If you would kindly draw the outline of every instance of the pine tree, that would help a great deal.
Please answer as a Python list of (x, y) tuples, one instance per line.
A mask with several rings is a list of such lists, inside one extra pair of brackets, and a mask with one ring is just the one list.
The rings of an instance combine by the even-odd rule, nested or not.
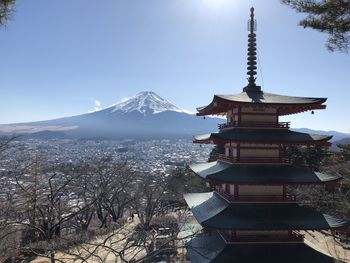
[(12, 14), (13, 10), (13, 6), (15, 2), (15, 0), (0, 0), (0, 27), (5, 25), (10, 18)]
[(311, 28), (328, 34), (329, 36), (326, 46), (331, 51), (336, 51), (347, 53), (350, 47), (350, 0), (281, 0), (283, 3), (288, 5), (298, 12), (309, 14), (305, 19), (301, 20), (299, 24), (305, 28)]

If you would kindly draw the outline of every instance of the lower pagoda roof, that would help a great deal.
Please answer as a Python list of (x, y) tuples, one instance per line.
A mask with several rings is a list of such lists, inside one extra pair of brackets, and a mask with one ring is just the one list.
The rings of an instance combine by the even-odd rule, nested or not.
[(211, 141), (218, 144), (222, 143), (231, 142), (253, 143), (268, 144), (277, 144), (281, 143), (290, 144), (313, 144), (326, 143), (326, 146), (330, 144), (326, 141), (331, 140), (332, 136), (314, 134), (310, 134), (293, 131), (286, 129), (258, 129), (236, 128), (225, 130), (225, 131), (200, 135), (194, 137), (194, 143), (211, 143)]
[(322, 253), (315, 250), (304, 243), (290, 244), (227, 244), (218, 233), (212, 233), (214, 234), (200, 235), (197, 236), (187, 243), (187, 256), (191, 261), (193, 263), (219, 263), (228, 262), (251, 263), (282, 263), (310, 263), (314, 262), (321, 263), (334, 263), (338, 261)]
[(313, 170), (309, 168), (280, 165), (260, 165), (238, 164), (232, 164), (222, 161), (211, 162), (198, 164), (194, 164), (189, 166), (192, 171), (203, 178), (221, 182), (245, 184), (324, 184), (324, 183), (337, 181), (342, 179), (342, 177), (337, 175), (335, 176), (312, 171)]
[(294, 203), (231, 203), (215, 192), (208, 192), (206, 193), (197, 193), (185, 194), (184, 197), (194, 216), (198, 222), (202, 225), (210, 228), (232, 230), (307, 230), (332, 229), (346, 227), (350, 225), (348, 221), (338, 219), (328, 215), (324, 215), (321, 213), (309, 208), (300, 206)]

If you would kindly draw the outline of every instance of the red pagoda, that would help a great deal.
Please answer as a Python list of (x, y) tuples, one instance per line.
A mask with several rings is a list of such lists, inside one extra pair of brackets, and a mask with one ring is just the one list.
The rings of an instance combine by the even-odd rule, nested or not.
[(219, 132), (194, 137), (194, 143), (210, 143), (224, 146), (225, 153), (220, 155), (217, 161), (189, 166), (194, 173), (205, 179), (213, 192), (185, 194), (185, 199), (198, 223), (203, 227), (202, 233), (193, 238), (188, 244), (188, 256), (193, 263), (218, 262), (222, 263), (229, 262), (246, 263), (250, 262), (269, 263), (281, 262), (288, 263), (325, 263), (336, 262), (333, 258), (321, 253), (306, 245), (300, 230), (342, 230), (348, 226), (349, 222), (326, 215), (309, 208), (297, 205), (295, 196), (288, 194), (286, 186), (299, 185), (337, 187), (342, 177), (315, 172), (308, 167), (295, 167), (289, 158), (283, 155), (285, 147), (296, 145), (308, 145), (329, 146), (330, 136), (316, 135), (297, 132), (289, 130), (289, 122), (279, 122), (279, 116), (326, 108), (326, 98), (297, 97), (280, 95), (263, 92), (256, 84), (256, 42), (254, 8), (251, 8), (251, 17), (249, 22), (248, 59), (248, 84), (241, 93), (232, 95), (215, 95), (211, 103), (204, 107), (198, 108), (197, 116), (216, 115), (226, 115), (227, 122), (219, 125)]

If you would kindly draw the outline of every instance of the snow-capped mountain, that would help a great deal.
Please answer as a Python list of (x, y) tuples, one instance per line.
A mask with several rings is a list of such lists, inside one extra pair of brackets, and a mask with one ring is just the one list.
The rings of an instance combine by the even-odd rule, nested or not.
[(103, 109), (85, 114), (69, 117), (37, 122), (6, 125), (0, 125), (0, 134), (2, 130), (11, 130), (21, 129), (15, 133), (29, 132), (29, 133), (45, 131), (59, 131), (70, 137), (83, 138), (134, 138), (162, 138), (191, 136), (197, 134), (209, 132), (217, 129), (217, 124), (224, 121), (221, 119), (208, 118), (204, 119), (176, 106), (153, 92), (149, 91), (145, 91), (140, 93), (133, 97)]
[[(193, 135), (216, 131), (218, 124), (226, 121), (218, 118), (208, 118), (204, 119), (178, 107), (151, 91), (146, 91), (140, 93), (133, 97), (121, 102), (101, 110), (85, 114), (69, 117), (37, 122), (6, 125), (0, 125), (0, 135), (12, 133), (25, 134), (24, 138), (40, 138), (44, 139), (57, 138), (106, 138), (110, 139), (139, 138), (151, 138), (190, 137)], [(334, 135), (333, 141), (342, 139), (349, 138), (349, 134), (341, 133), (334, 131), (318, 131), (303, 129), (293, 129), (299, 131), (309, 133)]]
[(112, 112), (118, 112), (127, 113), (137, 111), (145, 115), (152, 114), (156, 114), (161, 112), (170, 111), (185, 113), (191, 113), (187, 111), (178, 107), (171, 103), (167, 100), (161, 97), (155, 93), (151, 91), (144, 91), (139, 93), (135, 96), (116, 104), (111, 107)]

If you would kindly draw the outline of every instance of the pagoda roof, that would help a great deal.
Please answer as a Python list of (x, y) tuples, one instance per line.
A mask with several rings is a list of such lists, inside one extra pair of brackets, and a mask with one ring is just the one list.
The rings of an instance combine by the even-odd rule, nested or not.
[(251, 263), (278, 263), (282, 262), (287, 263), (309, 263), (313, 262), (322, 263), (332, 263), (339, 262), (322, 253), (315, 250), (304, 243), (286, 244), (227, 244), (218, 233), (211, 233), (213, 234), (198, 235), (192, 239), (187, 243), (187, 255), (190, 259), (192, 263), (216, 263), (228, 262)]
[(199, 223), (204, 226), (217, 229), (246, 230), (306, 230), (329, 229), (346, 227), (350, 225), (348, 221), (338, 219), (328, 215), (324, 215), (310, 208), (300, 206), (294, 203), (231, 203), (215, 192), (209, 192), (205, 193), (197, 193), (185, 194), (184, 197), (194, 216)]
[(198, 112), (197, 115), (200, 116), (226, 113), (230, 109), (237, 107), (238, 105), (261, 106), (275, 107), (279, 109), (278, 115), (284, 115), (291, 114), (314, 109), (323, 109), (327, 106), (322, 105), (328, 98), (303, 97), (289, 96), (268, 93), (261, 91), (244, 91), (238, 94), (228, 95), (214, 95), (212, 102), (206, 106), (197, 108)]
[(316, 144), (325, 143), (325, 145), (329, 145), (328, 141), (333, 137), (326, 135), (310, 134), (293, 131), (286, 129), (260, 129), (238, 128), (232, 128), (234, 129), (225, 130), (220, 132), (212, 133), (201, 135), (194, 136), (194, 143), (210, 143), (212, 140), (214, 143), (237, 142), (250, 143), (254, 143), (271, 144), (275, 143), (298, 144)]
[(189, 166), (191, 170), (202, 178), (223, 182), (245, 184), (324, 184), (324, 183), (337, 181), (342, 179), (342, 177), (338, 175), (329, 175), (313, 171), (309, 168), (305, 167), (296, 167), (287, 165), (262, 165), (232, 164), (221, 161), (217, 161), (213, 162), (209, 162), (198, 164), (193, 164)]

